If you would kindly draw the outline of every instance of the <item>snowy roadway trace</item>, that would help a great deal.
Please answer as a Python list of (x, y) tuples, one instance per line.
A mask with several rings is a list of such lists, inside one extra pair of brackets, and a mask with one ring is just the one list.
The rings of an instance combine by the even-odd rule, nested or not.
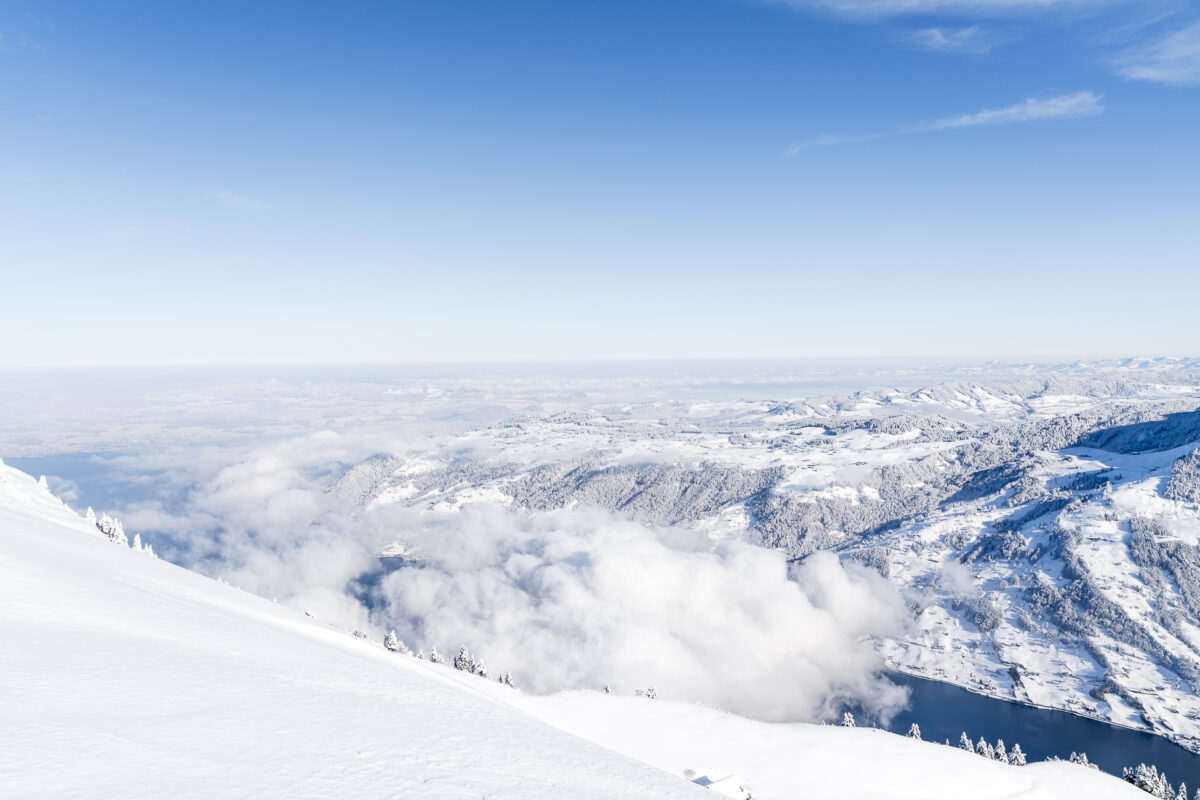
[(717, 792), (759, 798), (1059, 798), (1138, 798), (1146, 795), (1116, 779), (1069, 763), (1006, 766), (951, 748), (871, 730), (758, 723), (694, 705), (581, 691), (535, 698), (501, 684), (396, 653), (280, 606), (110, 541), (28, 475), (0, 465), (0, 735), (0, 797), (142, 797), (703, 798)]

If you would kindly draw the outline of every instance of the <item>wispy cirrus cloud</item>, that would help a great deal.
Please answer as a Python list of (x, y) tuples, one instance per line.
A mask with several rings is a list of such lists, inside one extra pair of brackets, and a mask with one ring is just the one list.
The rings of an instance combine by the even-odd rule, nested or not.
[(262, 209), (267, 208), (267, 204), (259, 200), (240, 193), (228, 190), (214, 190), (207, 193), (210, 198), (225, 205), (232, 207), (246, 209)]
[(1072, 119), (1094, 116), (1104, 112), (1102, 96), (1090, 91), (1084, 91), (1041, 100), (1032, 98), (1011, 106), (997, 109), (986, 109), (978, 112), (940, 119), (915, 127), (912, 132), (938, 130), (1054, 119)]
[(933, 27), (911, 31), (901, 38), (904, 42), (921, 49), (930, 51), (956, 53), (981, 54), (990, 52), (994, 44), (994, 38), (988, 30), (978, 25), (958, 28), (948, 27)]
[(1114, 66), (1118, 74), (1129, 79), (1155, 82), (1175, 86), (1200, 86), (1200, 21), (1189, 26), (1161, 37), (1145, 45), (1129, 50), (1115, 61)]
[(1105, 109), (1102, 96), (1088, 90), (1044, 99), (1031, 98), (1019, 103), (1001, 108), (989, 109), (942, 118), (892, 130), (863, 135), (824, 135), (809, 142), (795, 144), (785, 152), (785, 156), (793, 156), (805, 150), (841, 144), (861, 143), (894, 136), (984, 126), (1010, 124), (1059, 119), (1076, 119), (1094, 116), (1102, 113)]
[[(1192, 11), (1171, 0), (968, 0), (746, 0), (803, 11), (835, 16), (851, 22), (893, 28), (893, 41), (930, 52), (964, 55), (984, 55), (1046, 23), (1063, 33), (1075, 22), (1084, 39), (1076, 46), (1095, 52), (1095, 60), (1123, 78), (1180, 87), (1200, 86), (1200, 22)], [(1174, 21), (1185, 18), (1184, 27), (1148, 40), (1145, 32)], [(937, 24), (905, 30), (900, 26), (908, 18)]]
[[(1078, 22), (1085, 38), (1079, 47), (1096, 50), (1096, 60), (1126, 79), (1154, 82), (1177, 87), (1200, 86), (1200, 24), (1194, 13), (1172, 0), (967, 0), (747, 0), (804, 11), (832, 15), (857, 23), (891, 26), (906, 18), (936, 21), (936, 26), (894, 31), (897, 42), (928, 51), (966, 55), (988, 53), (1023, 32), (1015, 26), (1000, 40), (993, 26), (978, 23), (1000, 21), (1052, 22), (1057, 29), (1066, 31), (1068, 22)], [(1143, 32), (1182, 15), (1191, 16), (1185, 27), (1146, 41)], [(1114, 48), (1125, 48), (1114, 57)]]
[(1117, 4), (1127, 0), (768, 0), (773, 3), (801, 9), (827, 11), (847, 16), (868, 17), (892, 17), (913, 14), (946, 13), (962, 16), (988, 16), (1055, 9), (1084, 9)]

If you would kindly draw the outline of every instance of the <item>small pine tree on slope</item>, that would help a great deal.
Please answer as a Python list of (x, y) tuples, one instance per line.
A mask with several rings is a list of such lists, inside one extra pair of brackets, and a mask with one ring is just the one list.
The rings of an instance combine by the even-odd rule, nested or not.
[(413, 655), (413, 651), (408, 649), (408, 645), (403, 643), (403, 639), (396, 638), (396, 631), (390, 631), (388, 634), (388, 640), (384, 641), (384, 646), (393, 652), (397, 652), (403, 656), (408, 656)]
[(123, 545), (128, 545), (128, 540), (123, 530), (123, 527), (119, 520), (104, 514), (97, 523), (97, 528), (112, 542)]
[(990, 744), (981, 736), (980, 740), (975, 747), (975, 752), (979, 755), (989, 759), (994, 759), (994, 752)]

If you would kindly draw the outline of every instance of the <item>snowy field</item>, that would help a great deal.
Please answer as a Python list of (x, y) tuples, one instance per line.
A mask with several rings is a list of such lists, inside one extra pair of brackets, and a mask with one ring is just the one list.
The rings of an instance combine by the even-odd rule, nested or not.
[(0, 797), (246, 797), (599, 798), (743, 796), (785, 798), (1134, 798), (1146, 795), (1116, 779), (1069, 763), (1006, 766), (954, 749), (862, 728), (764, 724), (684, 703), (581, 691), (536, 698), (493, 681), (396, 653), (314, 618), (110, 541), (28, 475), (0, 466), (0, 697), (5, 723), (0, 729)]

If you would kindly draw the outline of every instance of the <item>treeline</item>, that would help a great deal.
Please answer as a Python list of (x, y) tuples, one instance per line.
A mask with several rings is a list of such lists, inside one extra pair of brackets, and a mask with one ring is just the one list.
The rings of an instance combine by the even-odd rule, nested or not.
[[(1124, 780), (1161, 800), (1189, 800), (1186, 784), (1182, 781), (1177, 788), (1173, 788), (1165, 773), (1160, 773), (1155, 766), (1142, 763), (1135, 767), (1126, 767), (1123, 772)], [(1200, 788), (1197, 788), (1192, 800), (1200, 800)]]
[[(1162, 800), (1200, 800), (1200, 787), (1190, 799), (1186, 785), (1183, 781), (1176, 787), (1171, 784), (1165, 773), (1159, 771), (1156, 766), (1142, 763), (1135, 767), (1124, 767), (1122, 776), (1125, 781)], [(1011, 750), (1007, 748), (1003, 739), (998, 739), (994, 746), (982, 737), (974, 743), (964, 730), (959, 737), (958, 748), (988, 759), (1015, 766), (1027, 766), (1027, 757), (1019, 744), (1013, 743)], [(1086, 752), (1072, 752), (1067, 761), (1085, 768), (1100, 769), (1097, 765), (1089, 761)], [(841, 723), (842, 727), (856, 727), (856, 722), (852, 713), (844, 712)], [(918, 723), (912, 723), (907, 734), (909, 738), (923, 740)], [(1049, 757), (1047, 761), (1062, 761), (1057, 757)], [(944, 744), (950, 747), (950, 740), (945, 740)]]
[[(85, 519), (92, 524), (111, 542), (124, 546), (128, 546), (135, 551), (142, 552), (153, 557), (157, 557), (149, 543), (143, 543), (140, 534), (135, 533), (132, 542), (128, 538), (119, 519), (104, 513), (98, 518), (90, 505), (85, 512)], [(39, 482), (41, 486), (46, 487), (45, 478), (43, 475)]]
[[(483, 659), (476, 660), (466, 646), (461, 646), (457, 654), (451, 660), (445, 657), (433, 646), (427, 658), (423, 649), (418, 649), (414, 657), (436, 664), (451, 665), (454, 669), (484, 678), (490, 678), (490, 673)], [(410, 656), (414, 655), (412, 650), (391, 630), (383, 641), (383, 645), (388, 651)], [(515, 689), (515, 683), (511, 672), (507, 670), (497, 677), (497, 681)], [(368, 635), (360, 631), (354, 631), (355, 636), (368, 639)]]

